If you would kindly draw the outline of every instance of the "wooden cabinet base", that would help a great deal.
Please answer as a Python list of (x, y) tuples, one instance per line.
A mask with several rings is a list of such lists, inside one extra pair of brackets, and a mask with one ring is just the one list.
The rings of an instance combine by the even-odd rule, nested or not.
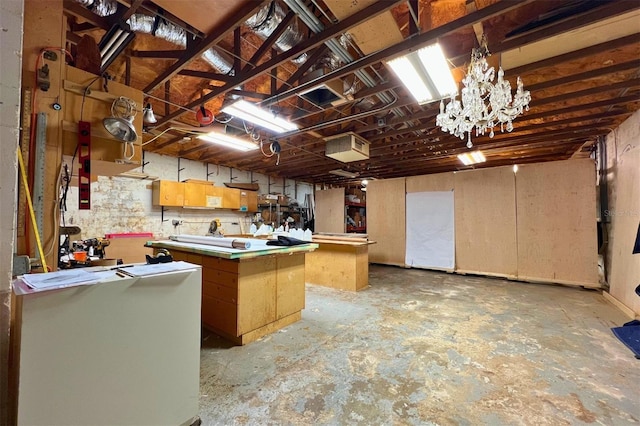
[(204, 327), (237, 344), (242, 345), (249, 343), (301, 319), (301, 311), (305, 306), (305, 252), (292, 252), (286, 248), (275, 254), (237, 259), (226, 259), (207, 254), (209, 250), (203, 249), (198, 253), (189, 252), (187, 248), (170, 247), (171, 252), (175, 260), (181, 260), (202, 265), (202, 298), (201, 319)]
[(301, 319), (301, 311), (291, 314), (271, 323), (265, 325), (242, 335), (237, 336), (208, 325), (206, 324), (202, 324), (205, 328), (234, 343), (237, 345), (245, 345), (294, 323)]
[(357, 291), (368, 287), (368, 243), (362, 243), (320, 242), (317, 251), (307, 254), (306, 267), (306, 283), (313, 284), (349, 291)]

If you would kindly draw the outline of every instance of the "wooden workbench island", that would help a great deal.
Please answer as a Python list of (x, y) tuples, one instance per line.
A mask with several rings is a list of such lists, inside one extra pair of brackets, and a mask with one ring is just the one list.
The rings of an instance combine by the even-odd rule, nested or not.
[(316, 249), (318, 244), (308, 244), (288, 247), (266, 246), (244, 250), (237, 250), (220, 247), (170, 241), (150, 241), (146, 245), (155, 249), (168, 249), (175, 260), (182, 260), (202, 266), (202, 304), (201, 315), (203, 326), (239, 345), (244, 345), (295, 322), (301, 319), (301, 311), (305, 306), (305, 254)]
[(375, 243), (364, 239), (351, 239), (356, 241), (333, 239), (321, 236), (313, 236), (313, 242), (319, 245), (318, 249), (311, 253), (307, 257), (306, 283), (313, 284), (349, 291), (358, 291), (368, 287), (368, 273), (369, 269), (368, 254), (368, 245)]

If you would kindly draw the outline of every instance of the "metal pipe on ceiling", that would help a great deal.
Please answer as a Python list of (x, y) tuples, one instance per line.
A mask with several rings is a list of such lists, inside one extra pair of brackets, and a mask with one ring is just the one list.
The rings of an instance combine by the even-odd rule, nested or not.
[[(325, 28), (321, 21), (313, 14), (301, 0), (283, 0), (315, 34), (324, 30)], [(355, 60), (348, 51), (339, 43), (334, 39), (330, 39), (325, 43), (333, 53), (337, 55), (344, 63), (351, 63)], [(378, 83), (366, 70), (360, 69), (353, 72), (363, 83), (369, 87), (375, 87)], [(394, 101), (386, 92), (381, 92), (376, 95), (385, 103), (390, 104)], [(396, 108), (391, 111), (397, 116), (404, 116), (404, 112)]]

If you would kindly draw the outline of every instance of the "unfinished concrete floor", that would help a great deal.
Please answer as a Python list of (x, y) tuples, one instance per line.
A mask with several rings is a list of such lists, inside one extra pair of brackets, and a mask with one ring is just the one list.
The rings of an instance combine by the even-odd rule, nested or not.
[(202, 334), (200, 415), (204, 425), (267, 424), (317, 424), (522, 425), (589, 424), (624, 425), (640, 423), (640, 363), (609, 329), (629, 320), (596, 291), (550, 285), (528, 284), (496, 279), (381, 266), (370, 267), (370, 288), (355, 294), (316, 286), (307, 286), (307, 302), (301, 321), (244, 347), (232, 347), (214, 334)]

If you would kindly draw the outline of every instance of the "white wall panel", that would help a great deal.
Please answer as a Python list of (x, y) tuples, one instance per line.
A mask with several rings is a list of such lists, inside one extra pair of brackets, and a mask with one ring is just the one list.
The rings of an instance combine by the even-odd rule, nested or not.
[(432, 268), (453, 270), (455, 263), (454, 199), (454, 191), (436, 191), (434, 192), (415, 192), (406, 194), (406, 255), (405, 262), (407, 266), (419, 268)]

